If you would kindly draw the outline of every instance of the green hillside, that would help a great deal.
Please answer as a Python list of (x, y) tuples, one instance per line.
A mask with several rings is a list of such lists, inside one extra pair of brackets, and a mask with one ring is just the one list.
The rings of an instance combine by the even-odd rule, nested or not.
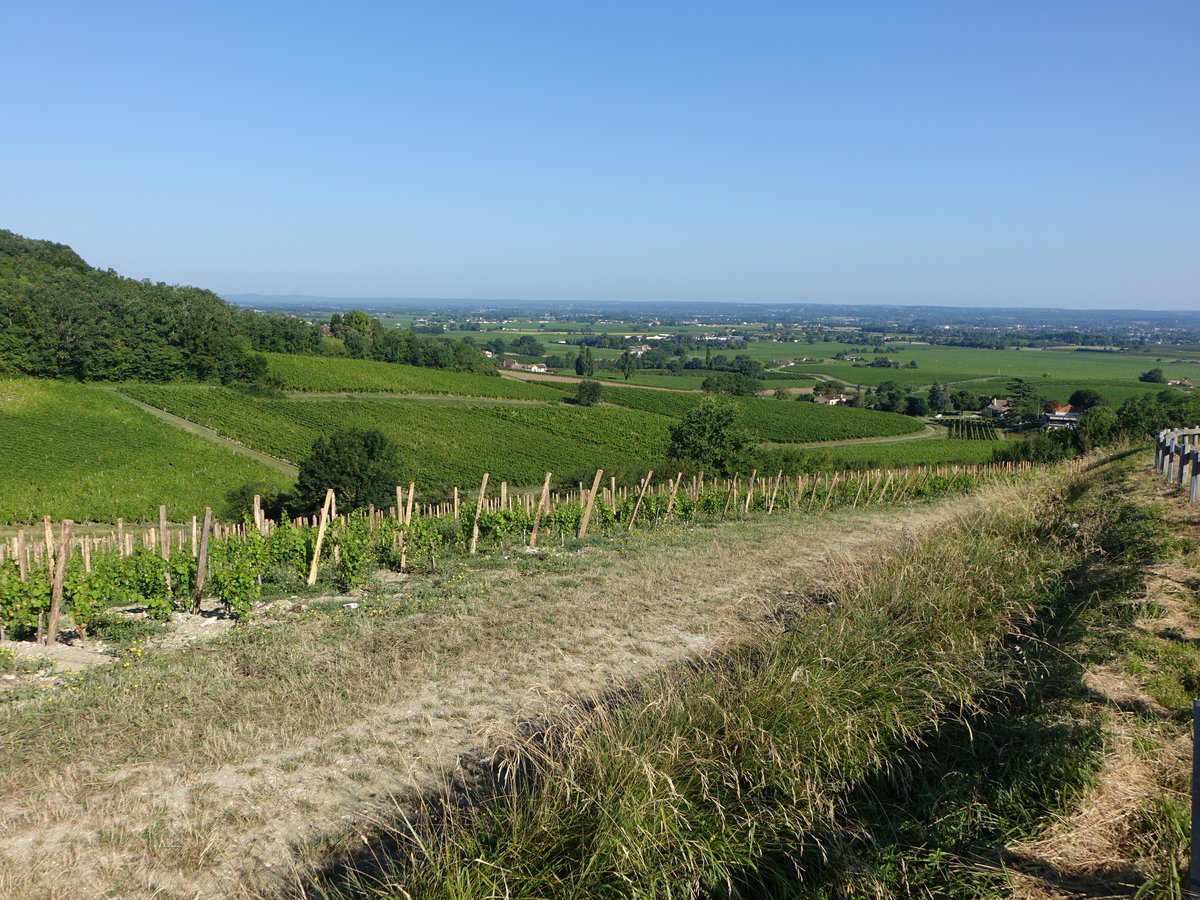
[(609, 470), (645, 470), (663, 450), (669, 419), (649, 413), (612, 407), (583, 408), (560, 403), (543, 405), (414, 401), (382, 398), (263, 399), (220, 387), (129, 384), (120, 388), (131, 396), (213, 429), (259, 450), (297, 462), (307, 455), (315, 438), (346, 428), (378, 428), (398, 444), (406, 475), (424, 488), (471, 485), (487, 470), (493, 479), (522, 484), (536, 484), (548, 469), (565, 478), (599, 467)]
[(69, 383), (25, 378), (0, 380), (0, 454), (5, 462), (0, 477), (0, 522), (33, 522), (45, 515), (79, 520), (156, 519), (159, 503), (167, 504), (172, 517), (183, 518), (202, 513), (206, 505), (221, 507), (226, 490), (248, 482), (276, 489), (286, 486), (289, 478), (251, 459), (158, 420), (108, 391)]
[[(766, 400), (755, 398), (730, 397), (726, 400), (738, 407), (743, 425), (754, 440), (784, 443), (796, 443), (903, 435), (921, 431), (924, 425), (912, 417), (842, 406), (824, 406), (808, 402)], [(604, 386), (602, 396), (603, 401), (635, 409), (658, 413), (675, 419), (684, 416), (706, 395)]]
[(99, 380), (197, 378), (201, 379), (252, 380), (260, 375), (263, 360), (250, 352), (242, 323), (244, 316), (211, 291), (134, 280), (90, 266), (66, 245), (28, 239), (0, 229), (0, 360), (0, 373)]
[[(216, 386), (130, 384), (120, 387), (128, 395), (215, 430), (253, 448), (296, 462), (307, 455), (315, 438), (348, 427), (381, 429), (399, 445), (408, 476), (427, 489), (450, 485), (470, 486), (487, 470), (495, 479), (533, 485), (547, 469), (567, 478), (591, 469), (642, 470), (657, 465), (666, 444), (668, 427), (700, 400), (698, 395), (614, 388), (612, 401), (631, 404), (581, 407), (560, 402), (541, 404), (480, 400), (333, 396), (264, 398)], [(912, 433), (923, 426), (911, 418), (862, 410), (820, 407), (807, 403), (748, 400), (734, 401), (741, 410), (744, 427), (755, 441), (804, 442)], [(537, 388), (561, 399), (563, 392), (493, 378), (484, 380), (490, 385)], [(328, 371), (347, 373), (356, 368), (339, 362)], [(403, 376), (405, 367), (387, 366)]]
[(379, 392), (405, 394), (438, 394), (552, 401), (561, 398), (562, 394), (538, 383), (360, 359), (308, 356), (267, 353), (269, 375), (286, 390), (309, 392)]

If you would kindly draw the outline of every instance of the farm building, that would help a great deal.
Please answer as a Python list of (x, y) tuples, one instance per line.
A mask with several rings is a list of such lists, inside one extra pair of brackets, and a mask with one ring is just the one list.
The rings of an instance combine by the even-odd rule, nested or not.
[(1042, 417), (1042, 424), (1048, 429), (1075, 428), (1078, 422), (1080, 411), (1077, 406), (1065, 405), (1046, 412)]
[(534, 373), (547, 373), (549, 370), (546, 365), (538, 363), (528, 364), (524, 364), (505, 357), (501, 364), (502, 368), (515, 371), (520, 371)]

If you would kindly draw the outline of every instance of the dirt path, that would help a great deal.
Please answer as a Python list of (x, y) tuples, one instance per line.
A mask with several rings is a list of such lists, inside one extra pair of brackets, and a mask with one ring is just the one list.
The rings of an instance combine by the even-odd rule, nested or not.
[(298, 475), (298, 468), (286, 461), (255, 450), (227, 437), (212, 429), (173, 414), (122, 393), (114, 387), (96, 384), (96, 387), (109, 391), (115, 396), (176, 427), (206, 439), (236, 453), (252, 458), (275, 470), (294, 478)]
[[(960, 500), (940, 506), (798, 519), (785, 517), (722, 528), (700, 529), (622, 553), (588, 549), (564, 558), (558, 570), (533, 572), (503, 565), (477, 570), (478, 588), (438, 610), (404, 619), (396, 645), (374, 650), (393, 676), (367, 690), (345, 692), (322, 726), (305, 730), (271, 729), (271, 721), (215, 723), (212, 739), (224, 763), (133, 757), (113, 770), (93, 771), (86, 760), (63, 760), (57, 771), (29, 773), (23, 790), (0, 801), (0, 897), (90, 899), (117, 888), (122, 898), (213, 898), (230, 896), (240, 884), (277, 885), (304, 872), (316, 840), (335, 834), (339, 846), (354, 846), (355, 833), (395, 810), (396, 797), (437, 789), (454, 778), (459, 758), (483, 755), (518, 722), (654, 673), (763, 627), (784, 596), (822, 584), (842, 569), (896, 548), (902, 535), (937, 528), (974, 501)], [(258, 716), (290, 716), (290, 710), (261, 710)]]

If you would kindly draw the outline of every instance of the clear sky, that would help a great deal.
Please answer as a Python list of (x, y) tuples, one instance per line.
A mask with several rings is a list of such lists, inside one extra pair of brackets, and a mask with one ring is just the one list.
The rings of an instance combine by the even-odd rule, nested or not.
[(778, 301), (1188, 309), (1200, 307), (1200, 7), (1198, 0), (895, 0), (891, 2), (655, 2), (495, 2), (104, 2), (8, 3), (2, 59), (7, 82), (0, 128), (0, 227), (73, 245), (90, 263), (132, 276), (238, 293), (557, 299)]

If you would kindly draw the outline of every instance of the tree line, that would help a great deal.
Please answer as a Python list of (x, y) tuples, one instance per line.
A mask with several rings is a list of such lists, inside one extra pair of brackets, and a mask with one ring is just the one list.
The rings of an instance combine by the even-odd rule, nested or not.
[(236, 308), (210, 290), (121, 277), (116, 271), (93, 268), (67, 245), (23, 237), (0, 229), (0, 374), (107, 381), (166, 381), (178, 379), (269, 385), (268, 364), (262, 352), (341, 355), (428, 367), (495, 374), (495, 366), (471, 343), (384, 328), (379, 321), (357, 310), (342, 316), (335, 314), (329, 327), (291, 316)]

